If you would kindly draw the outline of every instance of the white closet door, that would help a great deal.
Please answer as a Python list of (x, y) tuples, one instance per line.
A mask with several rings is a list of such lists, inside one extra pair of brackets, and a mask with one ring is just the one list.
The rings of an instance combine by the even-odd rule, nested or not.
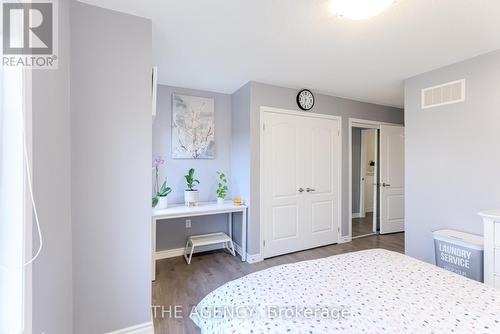
[(265, 258), (338, 242), (338, 228), (340, 220), (340, 192), (339, 188), (340, 176), (340, 152), (339, 121), (335, 120), (269, 112), (264, 112), (265, 129), (263, 135), (263, 201), (263, 220), (260, 227), (264, 229), (264, 254)]
[(380, 233), (384, 234), (404, 231), (405, 211), (404, 204), (405, 200), (404, 193), (405, 188), (404, 181), (404, 127), (400, 126), (387, 126), (383, 125), (380, 129), (380, 229)]
[(298, 190), (305, 184), (303, 178), (304, 172), (303, 149), (303, 133), (300, 117), (283, 114), (271, 113), (264, 113), (265, 130), (263, 135), (264, 165), (263, 177), (264, 203), (264, 222), (260, 225), (264, 230), (265, 239), (264, 256), (269, 257), (292, 252), (306, 247), (304, 216), (304, 203), (303, 199), (304, 193)]
[(340, 135), (340, 122), (336, 120), (317, 118), (309, 118), (304, 120), (303, 127), (305, 134), (304, 138), (305, 186), (306, 191), (304, 198), (305, 222), (308, 227), (306, 234), (308, 249), (338, 242), (338, 229), (341, 218), (340, 199), (340, 160), (341, 156)]

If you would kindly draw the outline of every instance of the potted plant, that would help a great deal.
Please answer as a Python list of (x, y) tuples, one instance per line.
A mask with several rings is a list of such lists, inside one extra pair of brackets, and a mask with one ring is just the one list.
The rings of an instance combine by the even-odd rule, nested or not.
[(172, 191), (172, 189), (166, 185), (166, 180), (159, 188), (159, 169), (165, 162), (161, 157), (157, 157), (154, 161), (153, 166), (153, 170), (155, 171), (154, 194), (152, 200), (152, 208), (164, 209), (168, 207), (168, 202), (167, 197)]
[(227, 183), (227, 179), (224, 173), (222, 172), (217, 172), (218, 176), (218, 185), (216, 190), (217, 196), (217, 204), (220, 205), (224, 204), (224, 201), (226, 197), (228, 189)]
[(171, 193), (172, 189), (166, 185), (166, 180), (162, 185), (159, 190), (153, 198), (152, 200), (152, 204), (153, 208), (164, 209), (168, 208), (168, 201), (167, 196)]
[(194, 172), (195, 172), (194, 168), (191, 168), (188, 172), (188, 173), (185, 177), (187, 185), (187, 188), (184, 193), (185, 203), (186, 206), (194, 206), (198, 205), (199, 199), (199, 191), (195, 189), (194, 188), (195, 184), (200, 184), (199, 180), (195, 179), (194, 176)]

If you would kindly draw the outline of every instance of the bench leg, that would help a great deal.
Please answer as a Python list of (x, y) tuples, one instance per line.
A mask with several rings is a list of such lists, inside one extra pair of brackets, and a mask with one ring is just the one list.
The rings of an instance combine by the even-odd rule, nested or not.
[(189, 256), (188, 263), (189, 264), (190, 264), (194, 250), (194, 244), (192, 244)]
[(237, 255), (235, 253), (235, 251), (234, 244), (232, 240), (228, 242), (230, 246), (230, 251), (233, 256)]
[(190, 241), (189, 239), (186, 243), (185, 250), (184, 249), (184, 254), (183, 254), (185, 259), (188, 264), (189, 264), (190, 260), (189, 261), (187, 255)]

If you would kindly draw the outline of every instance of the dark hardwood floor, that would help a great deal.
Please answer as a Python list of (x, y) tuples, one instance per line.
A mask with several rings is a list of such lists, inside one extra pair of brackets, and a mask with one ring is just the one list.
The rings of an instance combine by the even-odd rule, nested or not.
[(352, 221), (352, 236), (354, 237), (368, 234), (373, 233), (373, 213), (369, 212), (367, 212), (364, 218), (353, 218)]
[[(189, 318), (192, 307), (213, 290), (227, 282), (256, 271), (265, 269), (273, 266), (301, 261), (316, 259), (338, 254), (374, 248), (381, 248), (404, 253), (404, 232), (390, 235), (377, 235), (356, 239), (349, 243), (332, 245), (299, 252), (276, 257), (254, 264), (249, 264), (241, 261), (240, 257), (234, 257), (224, 252), (220, 251), (209, 253), (194, 255), (191, 264), (187, 265), (183, 257), (179, 257), (157, 261), (157, 280), (152, 284), (153, 310), (157, 312), (154, 318), (155, 334), (166, 334), (199, 333), (200, 331)], [(175, 305), (178, 305), (178, 314), (179, 318), (174, 318)]]

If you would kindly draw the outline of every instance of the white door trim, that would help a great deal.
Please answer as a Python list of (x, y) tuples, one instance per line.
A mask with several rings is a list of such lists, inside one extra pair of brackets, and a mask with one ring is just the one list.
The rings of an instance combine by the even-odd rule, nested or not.
[(260, 106), (259, 118), (259, 236), (259, 253), (262, 257), (264, 253), (263, 245), (264, 237), (264, 230), (262, 222), (264, 221), (264, 195), (263, 197), (264, 189), (263, 174), (264, 168), (264, 161), (263, 157), (264, 153), (263, 145), (264, 133), (264, 113), (266, 112), (292, 115), (304, 117), (321, 118), (325, 119), (338, 120), (339, 122), (339, 144), (341, 149), (338, 154), (339, 156), (339, 180), (338, 184), (339, 204), (339, 214), (340, 218), (339, 220), (338, 241), (341, 242), (342, 228), (342, 117), (324, 114), (319, 114), (279, 108), (264, 106)]
[(365, 191), (366, 165), (366, 135), (365, 131), (361, 131), (361, 152), (360, 167), (359, 194), (359, 207), (358, 212), (360, 218), (364, 218), (366, 215)]
[[(355, 127), (369, 129), (380, 129), (380, 125), (388, 125), (405, 126), (400, 124), (369, 120), (353, 118), (348, 118), (348, 149), (349, 155), (348, 160), (349, 164), (348, 173), (349, 174), (348, 178), (349, 182), (348, 187), (349, 191), (348, 202), (348, 215), (349, 219), (348, 230), (348, 234), (347, 239), (352, 240), (352, 221), (353, 217), (352, 210), (352, 128)], [(342, 224), (340, 230), (343, 236)], [(374, 206), (374, 216), (376, 213), (376, 209)], [(346, 237), (343, 238), (346, 239)]]

